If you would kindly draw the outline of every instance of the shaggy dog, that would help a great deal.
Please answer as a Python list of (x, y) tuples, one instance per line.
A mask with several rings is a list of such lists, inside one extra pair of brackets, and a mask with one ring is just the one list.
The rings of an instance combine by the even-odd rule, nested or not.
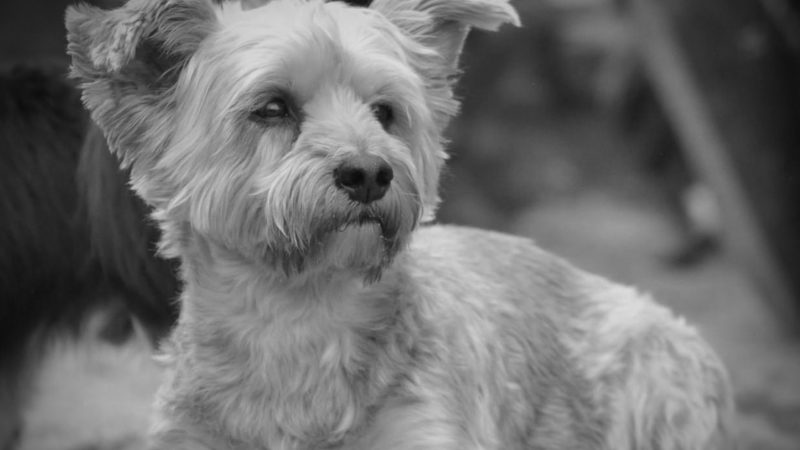
[(469, 28), (493, 29), (519, 20), (505, 0), (375, 0), (367, 9), (315, 0), (274, 0), (249, 12), (234, 4), (217, 5), (207, 0), (134, 0), (114, 11), (78, 7), (68, 10), (67, 25), (73, 75), (81, 81), (85, 104), (130, 173), (132, 187), (151, 208), (162, 230), (161, 252), (180, 259), (184, 287), (179, 322), (164, 350), (170, 374), (159, 391), (150, 444), (152, 449), (724, 449), (732, 402), (725, 369), (696, 331), (645, 296), (574, 268), (524, 239), (474, 229), (422, 225), (435, 217), (439, 173), (445, 160), (442, 131), (458, 108), (452, 93), (460, 50)]

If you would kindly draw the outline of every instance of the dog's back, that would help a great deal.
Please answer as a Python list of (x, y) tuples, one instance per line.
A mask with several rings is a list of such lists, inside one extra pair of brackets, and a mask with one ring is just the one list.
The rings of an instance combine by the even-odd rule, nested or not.
[[(518, 448), (697, 449), (726, 449), (733, 407), (730, 386), (722, 363), (695, 330), (644, 294), (581, 271), (521, 238), (467, 228), (434, 226), (423, 228), (415, 235), (409, 255), (408, 271), (420, 279), (411, 285), (425, 288), (416, 295), (426, 322), (439, 324), (436, 331), (448, 343), (438, 355), (450, 367), (454, 390), (487, 392), (481, 405), (475, 397), (455, 395), (470, 402), (458, 406), (474, 412), (499, 426), (493, 430), (500, 442), (518, 442)], [(485, 427), (476, 422), (469, 429), (481, 434)], [(458, 383), (469, 379), (479, 381), (479, 386)]]

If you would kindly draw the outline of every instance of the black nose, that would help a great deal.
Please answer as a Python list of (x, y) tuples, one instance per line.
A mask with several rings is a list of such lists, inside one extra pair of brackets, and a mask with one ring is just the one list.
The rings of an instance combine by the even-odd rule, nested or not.
[(385, 160), (379, 157), (371, 155), (359, 155), (350, 158), (341, 163), (334, 171), (334, 178), (337, 187), (347, 193), (351, 200), (366, 204), (381, 199), (388, 189), (393, 178), (393, 170)]

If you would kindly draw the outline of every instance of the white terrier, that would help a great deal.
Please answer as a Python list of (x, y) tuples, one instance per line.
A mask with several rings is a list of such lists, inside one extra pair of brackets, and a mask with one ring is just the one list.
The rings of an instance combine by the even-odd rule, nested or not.
[(79, 5), (66, 15), (74, 76), (81, 80), (84, 102), (131, 174), (134, 190), (153, 207), (163, 231), (162, 253), (181, 258), (184, 286), (181, 317), (167, 349), (171, 375), (160, 390), (151, 438), (154, 449), (351, 449), (368, 450), (433, 449), (728, 449), (724, 441), (733, 404), (724, 367), (696, 331), (645, 296), (576, 269), (520, 238), (460, 227), (419, 226), (435, 216), (439, 173), (444, 161), (442, 130), (458, 108), (452, 92), (461, 47), (469, 28), (495, 29), (519, 19), (506, 0), (375, 0), (367, 9), (316, 0), (274, 0), (253, 10), (206, 0), (135, 0), (112, 12)]

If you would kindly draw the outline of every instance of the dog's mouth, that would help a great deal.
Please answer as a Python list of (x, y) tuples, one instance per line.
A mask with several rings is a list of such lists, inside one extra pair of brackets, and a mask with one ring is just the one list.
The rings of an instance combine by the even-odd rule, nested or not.
[(385, 239), (389, 239), (394, 237), (397, 232), (396, 227), (391, 227), (383, 216), (373, 211), (364, 211), (347, 220), (343, 221), (337, 231), (341, 232), (353, 227), (375, 228), (381, 235)]

